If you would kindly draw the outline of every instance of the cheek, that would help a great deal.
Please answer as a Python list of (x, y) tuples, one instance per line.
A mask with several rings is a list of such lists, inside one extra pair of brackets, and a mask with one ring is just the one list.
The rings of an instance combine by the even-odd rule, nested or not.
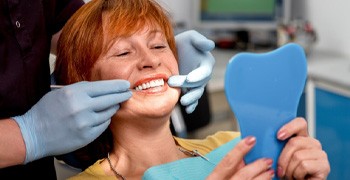
[(165, 64), (171, 72), (174, 76), (175, 75), (179, 74), (179, 70), (178, 63), (174, 56), (172, 56), (172, 58), (165, 62)]
[(101, 80), (120, 79), (126, 79), (128, 78), (124, 75), (130, 74), (130, 72), (131, 68), (123, 67), (122, 65), (113, 63), (97, 63), (92, 70), (92, 80)]
[(176, 60), (172, 66), (173, 66), (173, 74), (179, 74), (178, 62)]

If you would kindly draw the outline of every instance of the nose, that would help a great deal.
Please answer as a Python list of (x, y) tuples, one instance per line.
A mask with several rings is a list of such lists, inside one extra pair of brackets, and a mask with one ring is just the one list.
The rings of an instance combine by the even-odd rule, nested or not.
[(153, 53), (151, 49), (144, 49), (143, 51), (142, 49), (140, 56), (141, 54), (141, 60), (138, 67), (140, 69), (145, 69), (150, 68), (148, 69), (155, 68), (156, 68), (160, 66), (161, 65), (161, 61), (159, 57), (155, 54)]

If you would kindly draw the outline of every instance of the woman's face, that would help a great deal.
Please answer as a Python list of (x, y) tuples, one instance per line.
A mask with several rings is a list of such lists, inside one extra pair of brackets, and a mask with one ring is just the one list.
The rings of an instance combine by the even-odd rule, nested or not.
[(145, 118), (150, 118), (163, 117), (170, 114), (179, 97), (180, 91), (179, 89), (172, 88), (167, 85), (167, 81), (170, 76), (178, 74), (178, 64), (160, 28), (154, 30), (145, 26), (143, 29), (129, 37), (121, 37), (117, 39), (105, 55), (99, 58), (92, 69), (91, 80), (123, 79), (130, 82), (130, 88), (133, 89), (133, 95), (129, 100), (121, 104), (121, 107), (116, 115), (117, 117), (128, 118), (140, 117)]

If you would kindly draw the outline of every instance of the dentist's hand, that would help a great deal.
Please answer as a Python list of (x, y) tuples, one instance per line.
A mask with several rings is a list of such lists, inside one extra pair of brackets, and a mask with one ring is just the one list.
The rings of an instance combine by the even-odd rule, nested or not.
[(52, 91), (48, 93), (24, 115), (13, 117), (19, 126), (26, 146), (26, 158), (24, 164), (39, 159), (46, 156), (64, 154), (80, 148), (96, 139), (109, 125), (112, 117), (120, 107), (120, 103), (127, 100), (131, 97), (132, 93), (128, 90), (130, 85), (129, 81), (119, 80), (107, 80), (109, 81), (81, 82), (66, 86), (60, 89)]
[(197, 32), (193, 30), (191, 30), (179, 34), (175, 37), (179, 59), (179, 67), (180, 75), (169, 77), (168, 84), (173, 87), (182, 87), (183, 91), (186, 94), (181, 97), (180, 101), (183, 106), (186, 106), (186, 112), (191, 113), (193, 112), (198, 103), (198, 99), (202, 96), (205, 87), (211, 77), (212, 70), (215, 63), (215, 60), (210, 51), (214, 49), (215, 43)]

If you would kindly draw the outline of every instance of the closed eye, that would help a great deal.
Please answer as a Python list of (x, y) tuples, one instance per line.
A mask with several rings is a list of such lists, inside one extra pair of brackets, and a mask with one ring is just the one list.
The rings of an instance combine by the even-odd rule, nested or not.
[(157, 49), (162, 49), (167, 47), (163, 45), (157, 45), (159, 46), (155, 46), (152, 48)]
[(122, 52), (124, 53), (120, 53), (116, 55), (118, 57), (125, 56), (129, 54), (129, 52)]

